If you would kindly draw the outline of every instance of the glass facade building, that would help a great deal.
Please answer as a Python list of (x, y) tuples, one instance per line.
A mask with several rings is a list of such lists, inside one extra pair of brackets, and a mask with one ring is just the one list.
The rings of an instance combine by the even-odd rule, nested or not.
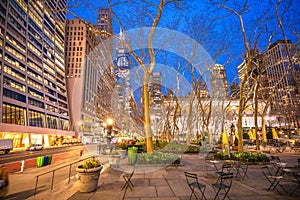
[[(63, 0), (57, 2), (53, 0), (47, 1), (19, 0), (1, 0), (0, 5), (0, 95), (1, 108), (0, 109), (1, 118), (0, 129), (0, 138), (19, 138), (15, 147), (25, 146), (29, 143), (47, 143), (44, 138), (43, 134), (50, 135), (73, 136), (73, 132), (70, 129), (70, 122), (68, 106), (65, 71), (65, 33), (66, 13), (61, 9), (66, 7), (67, 1)], [(27, 134), (25, 142), (22, 134)], [(37, 134), (40, 136), (35, 137), (29, 134)], [(34, 141), (30, 138), (38, 138)]]

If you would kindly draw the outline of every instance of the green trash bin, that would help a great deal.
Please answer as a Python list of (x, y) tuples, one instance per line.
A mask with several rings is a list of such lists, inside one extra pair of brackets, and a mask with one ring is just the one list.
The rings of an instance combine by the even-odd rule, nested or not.
[(134, 165), (136, 163), (137, 155), (138, 148), (136, 147), (129, 147), (128, 150), (128, 164), (130, 165)]
[(39, 168), (43, 166), (44, 160), (44, 156), (39, 156), (41, 157), (37, 157), (37, 167)]
[(49, 155), (48, 158), (48, 165), (50, 165), (52, 161), (52, 155)]

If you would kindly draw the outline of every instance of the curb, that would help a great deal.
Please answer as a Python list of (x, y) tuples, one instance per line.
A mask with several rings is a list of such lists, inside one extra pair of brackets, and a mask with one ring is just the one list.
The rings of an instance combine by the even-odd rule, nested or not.
[[(5, 168), (6, 167), (9, 173), (22, 172), (22, 164), (24, 160), (24, 163), (23, 170), (33, 168), (39, 168), (41, 167), (37, 167), (37, 158), (33, 158), (29, 159), (24, 159), (23, 161), (19, 161), (2, 164)], [(69, 158), (73, 156), (75, 156), (76, 153), (68, 152), (70, 153), (63, 153), (53, 154), (52, 156), (52, 160), (50, 165)], [(47, 166), (45, 165), (46, 166), (41, 166), (43, 167)]]

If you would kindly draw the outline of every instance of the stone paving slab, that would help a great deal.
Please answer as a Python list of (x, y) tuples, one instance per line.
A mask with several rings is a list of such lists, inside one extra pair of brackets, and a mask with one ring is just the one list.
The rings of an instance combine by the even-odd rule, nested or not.
[[(159, 200), (181, 200), (181, 198), (177, 197), (160, 197)], [(141, 198), (141, 200), (153, 200), (153, 198)], [(129, 200), (127, 198), (124, 200)]]
[(174, 195), (173, 191), (171, 189), (168, 185), (161, 185), (158, 187), (156, 187), (157, 195), (157, 197), (161, 198), (166, 197), (173, 197)]
[(130, 197), (147, 198), (156, 198), (158, 197), (157, 193), (156, 188), (155, 186), (146, 186), (142, 185), (144, 186), (137, 186), (133, 188), (135, 189), (131, 191), (129, 188), (126, 193), (126, 197)]
[(175, 196), (189, 196), (191, 192), (190, 189), (186, 183), (186, 181), (182, 179), (172, 179), (168, 180), (168, 183), (170, 187), (174, 193)]
[[(128, 188), (126, 192), (120, 190), (125, 183), (122, 177), (122, 173), (123, 172), (111, 169), (101, 175), (100, 181), (103, 185), (90, 197), (85, 198), (81, 193), (77, 193), (68, 200), (85, 199), (112, 199), (117, 200), (121, 199), (130, 200), (188, 200), (190, 196), (191, 192), (185, 181), (184, 171), (190, 171), (198, 174), (200, 182), (206, 184), (205, 196), (206, 196), (208, 200), (213, 199), (215, 195), (212, 185), (217, 179), (216, 175), (213, 171), (209, 172), (206, 171), (204, 159), (197, 157), (197, 155), (183, 155), (183, 159), (184, 165), (177, 168), (169, 167), (148, 172), (145, 166), (137, 167), (140, 171), (134, 174), (132, 178), (132, 181), (135, 187), (132, 191)], [(243, 180), (234, 177), (231, 190), (229, 193), (230, 199), (235, 200), (254, 200), (285, 200), (283, 199), (294, 200), (299, 199), (300, 191), (298, 191), (294, 196), (281, 195), (274, 191), (268, 191), (266, 190), (269, 184), (262, 174), (259, 166), (249, 166), (248, 171), (248, 176)], [(283, 161), (291, 164), (292, 166), (298, 157), (295, 157), (282, 157)]]
[(155, 179), (150, 179), (150, 185), (153, 186), (168, 186), (168, 184), (166, 180), (161, 178), (153, 178)]

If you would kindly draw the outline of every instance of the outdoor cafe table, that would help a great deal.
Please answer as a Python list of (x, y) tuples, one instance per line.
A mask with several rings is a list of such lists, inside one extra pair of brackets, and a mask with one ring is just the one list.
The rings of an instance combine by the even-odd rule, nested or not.
[(233, 167), (231, 168), (234, 172), (235, 170), (236, 176), (234, 177), (241, 177), (239, 178), (243, 179), (247, 176), (248, 177), (247, 175), (248, 165), (247, 163), (235, 160), (226, 160), (225, 162), (231, 165)]
[(219, 170), (217, 164), (218, 164), (221, 162), (217, 160), (209, 160), (209, 163), (212, 163), (217, 173)]

